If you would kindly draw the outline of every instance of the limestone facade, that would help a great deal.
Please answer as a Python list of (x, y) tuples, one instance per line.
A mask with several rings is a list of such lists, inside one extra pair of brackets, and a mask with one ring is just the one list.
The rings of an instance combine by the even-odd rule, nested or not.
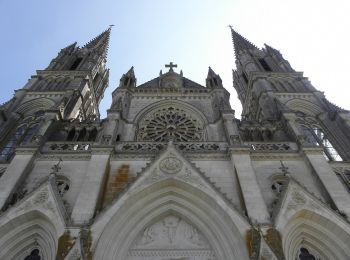
[(0, 259), (83, 259), (154, 260), (309, 259), (348, 259), (350, 255), (350, 113), (329, 102), (300, 72), (296, 72), (277, 50), (267, 45), (261, 50), (231, 28), (237, 68), (233, 73), (233, 85), (243, 106), (242, 120), (237, 118), (229, 103), (229, 93), (222, 84), (221, 77), (209, 68), (205, 87), (188, 79), (170, 62), (168, 71), (141, 85), (137, 85), (133, 67), (123, 75), (112, 95), (113, 101), (105, 119), (100, 119), (98, 107), (108, 83), (108, 70), (105, 66), (110, 32), (110, 28), (81, 48), (73, 44), (63, 49), (45, 70), (38, 71), (21, 90), (16, 91), (14, 98), (0, 107), (0, 208)]

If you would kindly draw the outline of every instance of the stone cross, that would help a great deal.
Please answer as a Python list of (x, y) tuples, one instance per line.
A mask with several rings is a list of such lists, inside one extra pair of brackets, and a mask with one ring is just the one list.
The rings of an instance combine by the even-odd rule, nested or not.
[(170, 64), (167, 64), (164, 66), (171, 69), (168, 70), (173, 72), (173, 68), (175, 67), (176, 69), (177, 65), (178, 64), (173, 64), (173, 62), (170, 62)]

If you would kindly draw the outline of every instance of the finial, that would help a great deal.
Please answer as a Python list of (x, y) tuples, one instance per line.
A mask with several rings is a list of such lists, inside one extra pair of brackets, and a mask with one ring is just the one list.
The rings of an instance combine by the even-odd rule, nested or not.
[(180, 76), (183, 76), (183, 72), (184, 71), (180, 70)]
[(176, 69), (177, 65), (178, 64), (173, 64), (173, 62), (169, 62), (171, 63), (165, 65), (165, 67), (169, 68), (169, 73), (170, 71), (173, 72), (174, 71), (173, 68), (175, 67)]
[(109, 24), (109, 29), (110, 29), (116, 25), (112, 24), (110, 26)]
[(160, 70), (159, 76), (162, 76), (162, 70)]

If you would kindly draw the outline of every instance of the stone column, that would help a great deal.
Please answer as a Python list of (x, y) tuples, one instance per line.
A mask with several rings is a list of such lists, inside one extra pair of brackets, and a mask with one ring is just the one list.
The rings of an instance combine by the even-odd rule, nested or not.
[(16, 189), (21, 183), (24, 179), (31, 168), (37, 151), (37, 147), (33, 148), (34, 147), (28, 148), (17, 148), (15, 157), (14, 157), (1, 178), (0, 185), (0, 209), (3, 208), (7, 200), (16, 190)]
[(94, 147), (92, 149), (92, 154), (82, 186), (72, 212), (72, 218), (75, 223), (80, 224), (88, 223), (93, 217), (101, 194), (106, 176), (106, 173), (108, 168), (111, 150), (110, 148)]
[(257, 181), (256, 175), (253, 168), (251, 163), (250, 152), (250, 148), (242, 147), (237, 147), (233, 148), (230, 148), (231, 158), (232, 164), (236, 172), (241, 189), (245, 205), (248, 212), (248, 215), (253, 222), (257, 222), (261, 224), (270, 222), (270, 219), (267, 207), (263, 198), (262, 193)]
[(343, 212), (347, 215), (348, 219), (350, 219), (350, 195), (342, 184), (325, 158), (323, 154), (323, 148), (315, 147), (303, 147), (302, 149), (306, 157), (322, 183), (326, 189), (328, 193), (339, 210)]

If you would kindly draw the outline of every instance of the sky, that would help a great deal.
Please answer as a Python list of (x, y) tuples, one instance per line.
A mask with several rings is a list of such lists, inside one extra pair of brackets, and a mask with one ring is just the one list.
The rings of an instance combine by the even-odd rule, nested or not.
[(30, 77), (38, 70), (44, 69), (62, 48), (76, 41), (81, 46), (113, 24), (108, 57), (108, 66), (110, 70), (109, 86), (100, 105), (101, 116), (105, 118), (106, 110), (111, 106), (111, 92), (118, 86), (120, 77), (134, 65), (138, 85), (158, 76), (160, 70), (167, 71), (164, 65), (172, 61), (178, 65), (177, 72), (183, 70), (184, 76), (204, 86), (209, 65), (222, 78), (224, 86), (231, 94), (230, 102), (239, 119), (241, 112), (241, 105), (232, 84), (232, 71), (235, 67), (233, 49), (229, 25), (260, 48), (266, 43), (280, 51), (296, 71), (302, 71), (317, 89), (324, 92), (330, 101), (346, 109), (350, 109), (349, 99), (350, 45), (350, 2), (346, 0), (263, 0), (94, 0), (62, 0), (58, 1), (36, 0), (29, 1), (11, 0), (0, 0), (0, 29), (1, 33), (0, 48), (0, 104), (12, 98), (14, 90), (22, 88)]

